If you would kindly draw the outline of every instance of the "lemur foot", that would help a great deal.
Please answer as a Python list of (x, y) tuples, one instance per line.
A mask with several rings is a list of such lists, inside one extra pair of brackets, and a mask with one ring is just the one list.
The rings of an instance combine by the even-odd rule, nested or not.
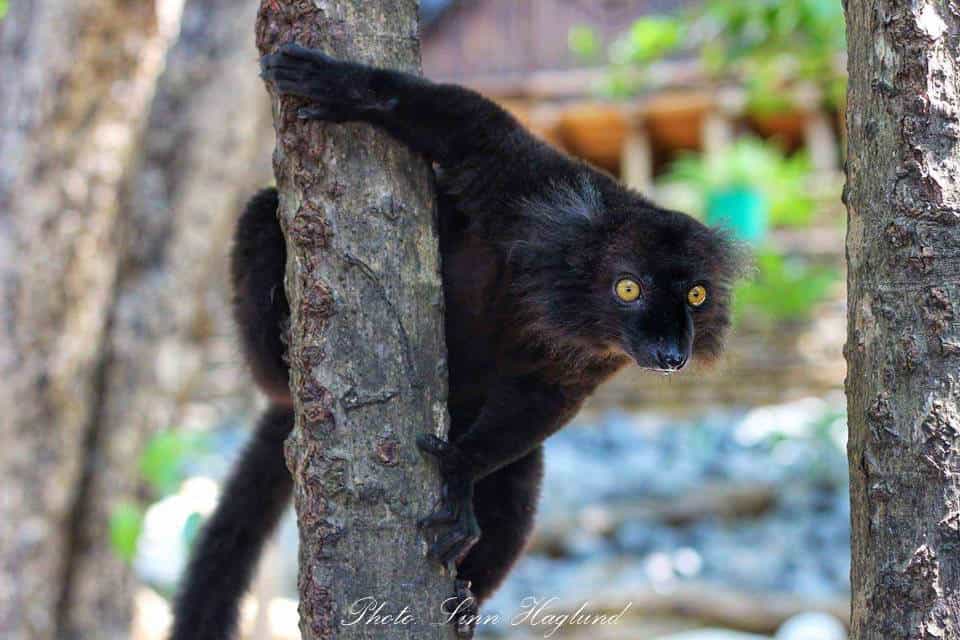
[(422, 435), (417, 440), (418, 447), (439, 460), (444, 483), (440, 505), (438, 509), (420, 521), (420, 527), (430, 527), (449, 526), (448, 530), (439, 536), (429, 551), (429, 556), (442, 563), (450, 570), (460, 562), (480, 539), (481, 532), (473, 510), (473, 480), (456, 466), (460, 456), (455, 446), (432, 435)]
[(477, 601), (470, 588), (471, 581), (458, 578), (455, 582), (455, 595), (453, 599), (453, 606), (449, 611), (456, 636), (462, 640), (469, 640), (473, 638), (479, 612)]

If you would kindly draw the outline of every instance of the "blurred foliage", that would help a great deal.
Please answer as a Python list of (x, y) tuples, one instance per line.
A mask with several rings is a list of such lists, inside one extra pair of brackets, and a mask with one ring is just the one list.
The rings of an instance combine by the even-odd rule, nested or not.
[(187, 456), (200, 450), (204, 445), (202, 436), (195, 434), (171, 430), (167, 430), (158, 433), (150, 440), (140, 458), (139, 467), (141, 475), (156, 495), (165, 496), (175, 492), (183, 478), (183, 465)]
[[(685, 23), (678, 18), (666, 16), (652, 16), (636, 20), (627, 32), (615, 40), (607, 49), (606, 53), (610, 68), (608, 76), (598, 89), (601, 93), (614, 97), (627, 97), (640, 91), (645, 81), (643, 72), (650, 64), (659, 60), (680, 46), (686, 37)], [(600, 38), (592, 28), (583, 25), (572, 27), (568, 34), (568, 44), (574, 55), (584, 62), (594, 62), (601, 57), (602, 44)]]
[(614, 41), (609, 50), (610, 59), (615, 64), (623, 64), (644, 65), (660, 59), (674, 50), (681, 44), (685, 36), (685, 26), (680, 20), (670, 17), (647, 17), (635, 21), (625, 35)]
[[(844, 12), (841, 3), (835, 0), (705, 0), (690, 11), (674, 16), (642, 17), (608, 47), (609, 76), (601, 91), (616, 98), (634, 95), (644, 87), (646, 69), (653, 63), (677, 51), (698, 53), (707, 72), (718, 78), (737, 77), (746, 87), (750, 109), (763, 114), (792, 108), (791, 91), (798, 83), (815, 86), (826, 104), (834, 107), (842, 103), (847, 82), (839, 63), (846, 49)], [(570, 50), (584, 61), (596, 61), (602, 46), (596, 33), (588, 27), (578, 26), (570, 30)]]
[(144, 511), (141, 505), (128, 501), (124, 501), (113, 508), (108, 521), (110, 543), (115, 552), (124, 562), (131, 563), (136, 553), (137, 545), (142, 530), (144, 518)]
[(0, 0), (0, 21), (6, 16), (8, 9), (8, 0)]
[[(205, 447), (205, 439), (200, 435), (171, 430), (165, 430), (154, 435), (147, 444), (139, 459), (138, 466), (142, 480), (147, 484), (154, 499), (161, 499), (176, 492), (185, 476), (184, 469), (186, 459)], [(132, 561), (142, 529), (147, 504), (126, 501), (118, 504), (112, 509), (109, 519), (109, 532), (111, 544), (115, 552), (126, 562)], [(190, 541), (195, 536), (200, 522), (200, 514), (194, 514), (198, 518), (191, 524), (189, 520), (184, 534)]]
[(824, 101), (835, 106), (842, 100), (845, 84), (842, 71), (838, 67), (839, 58), (846, 50), (844, 11), (841, 3), (834, 0), (755, 0), (748, 2), (725, 0), (706, 0), (695, 16), (701, 56), (706, 68), (716, 74), (729, 75), (734, 74), (746, 80), (751, 107), (761, 111), (782, 110), (790, 105), (784, 99), (784, 91), (798, 80), (819, 87)]
[(742, 283), (737, 287), (734, 298), (734, 314), (738, 319), (748, 316), (753, 320), (765, 320), (775, 323), (808, 320), (815, 306), (823, 300), (839, 277), (838, 271), (830, 267), (810, 264), (801, 258), (783, 256), (770, 248), (758, 250), (755, 260), (757, 271), (755, 278)]
[(752, 188), (763, 194), (769, 206), (770, 223), (774, 226), (803, 226), (810, 223), (815, 207), (814, 200), (809, 193), (808, 182), (811, 169), (808, 156), (802, 151), (787, 157), (776, 145), (745, 136), (720, 153), (708, 154), (688, 152), (680, 155), (671, 165), (661, 180), (665, 184), (682, 185), (696, 192), (701, 214), (711, 193), (735, 187)]
[(810, 454), (801, 466), (802, 472), (806, 479), (812, 481), (816, 487), (828, 490), (844, 490), (848, 487), (847, 458), (846, 454), (847, 430), (846, 413), (843, 406), (829, 405), (798, 428), (779, 429), (775, 424), (764, 439), (763, 444), (773, 449), (801, 444), (806, 446)]
[(600, 57), (601, 53), (601, 45), (600, 38), (592, 28), (580, 25), (572, 27), (568, 33), (568, 46), (570, 51), (574, 53), (576, 57), (584, 61), (594, 61)]

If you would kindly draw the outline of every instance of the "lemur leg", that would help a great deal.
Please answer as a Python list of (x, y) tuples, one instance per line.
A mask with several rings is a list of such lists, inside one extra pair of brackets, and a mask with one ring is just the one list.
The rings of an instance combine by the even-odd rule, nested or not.
[(524, 549), (533, 528), (543, 472), (543, 447), (537, 447), (529, 454), (477, 482), (474, 493), (474, 509), (483, 535), (459, 565), (458, 577), (471, 581), (470, 587), (478, 602), (485, 601), (500, 584)]
[(231, 273), (234, 291), (233, 310), (245, 356), (256, 382), (275, 403), (291, 407), (288, 366), (284, 358), (286, 325), (289, 320), (289, 308), (283, 285), (286, 256), (285, 243), (277, 216), (278, 196), (276, 189), (270, 188), (260, 192), (251, 199), (238, 220), (231, 256)]
[(301, 117), (337, 122), (364, 121), (384, 127), (400, 141), (445, 167), (458, 166), (471, 159), (516, 164), (519, 170), (531, 149), (539, 149), (543, 146), (502, 108), (472, 91), (459, 86), (436, 84), (414, 75), (337, 60), (319, 51), (288, 43), (261, 60), (262, 76), (275, 84), (279, 92), (311, 99), (310, 104), (300, 110)]

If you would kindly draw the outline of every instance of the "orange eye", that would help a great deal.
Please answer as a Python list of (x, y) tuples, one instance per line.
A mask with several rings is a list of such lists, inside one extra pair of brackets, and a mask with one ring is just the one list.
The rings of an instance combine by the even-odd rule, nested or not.
[(706, 301), (707, 295), (706, 288), (701, 285), (696, 285), (689, 290), (687, 296), (688, 303), (692, 306), (697, 307), (701, 306)]
[(632, 302), (638, 299), (641, 290), (639, 283), (629, 278), (625, 278), (616, 282), (615, 291), (619, 299), (625, 302)]

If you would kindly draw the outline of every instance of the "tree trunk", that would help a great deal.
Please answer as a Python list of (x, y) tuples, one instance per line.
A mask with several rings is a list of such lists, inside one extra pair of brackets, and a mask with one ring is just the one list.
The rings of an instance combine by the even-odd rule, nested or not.
[(960, 53), (955, 35), (960, 31), (960, 11), (955, 4), (933, 0), (847, 0), (850, 84), (848, 113), (849, 155), (845, 195), (849, 217), (847, 248), (849, 263), (848, 394), (853, 549), (852, 576), (852, 639), (960, 639), (960, 317), (960, 90)]
[(272, 144), (270, 102), (258, 78), (249, 71), (257, 53), (249, 31), (257, 10), (257, 0), (186, 0), (178, 38), (169, 51), (150, 108), (140, 147), (121, 194), (118, 230), (124, 251), (112, 300), (113, 313), (102, 370), (97, 445), (99, 473), (91, 479), (86, 498), (70, 601), (71, 627), (77, 638), (128, 638), (129, 628), (118, 621), (108, 629), (102, 612), (113, 600), (125, 605), (134, 590), (128, 575), (103, 572), (115, 553), (108, 545), (110, 512), (121, 499), (136, 499), (141, 483), (134, 462), (150, 434), (165, 427), (209, 427), (238, 414), (252, 414), (255, 395), (232, 337), (227, 258), (234, 221), (246, 198), (270, 180), (269, 151)]
[[(75, 636), (74, 588), (89, 489), (99, 474), (105, 472), (98, 448), (105, 435), (98, 431), (104, 348), (119, 253), (115, 231), (118, 215), (117, 190), (159, 68), (163, 48), (153, 3), (116, 0), (83, 0), (76, 2), (34, 0), (11, 3), (8, 15), (0, 23), (0, 293), (0, 441), (0, 469), (4, 478), (0, 510), (0, 636), (12, 640)], [(104, 579), (96, 600), (103, 605), (85, 614), (101, 617), (105, 625), (125, 623), (129, 616), (126, 595), (115, 591), (115, 581)], [(104, 555), (98, 575), (123, 576), (127, 571), (119, 557)]]
[[(440, 603), (453, 594), (453, 581), (425, 557), (426, 541), (415, 523), (430, 512), (438, 497), (439, 475), (415, 448), (415, 435), (425, 432), (446, 435), (446, 373), (442, 323), (442, 297), (430, 175), (426, 163), (383, 133), (363, 124), (336, 126), (296, 119), (297, 100), (284, 98), (274, 103), (277, 140), (274, 162), (281, 198), (280, 214), (288, 246), (287, 287), (292, 313), (290, 336), (291, 383), (297, 411), (295, 432), (288, 442), (287, 459), (294, 477), (294, 497), (300, 532), (300, 624), (303, 638), (449, 638), (451, 626), (441, 624)], [(263, 0), (257, 27), (258, 46), (265, 53), (288, 41), (321, 48), (338, 57), (414, 71), (419, 67), (416, 2)], [(401, 615), (398, 623), (385, 626), (365, 618), (354, 624), (360, 606), (382, 604), (379, 615)]]

